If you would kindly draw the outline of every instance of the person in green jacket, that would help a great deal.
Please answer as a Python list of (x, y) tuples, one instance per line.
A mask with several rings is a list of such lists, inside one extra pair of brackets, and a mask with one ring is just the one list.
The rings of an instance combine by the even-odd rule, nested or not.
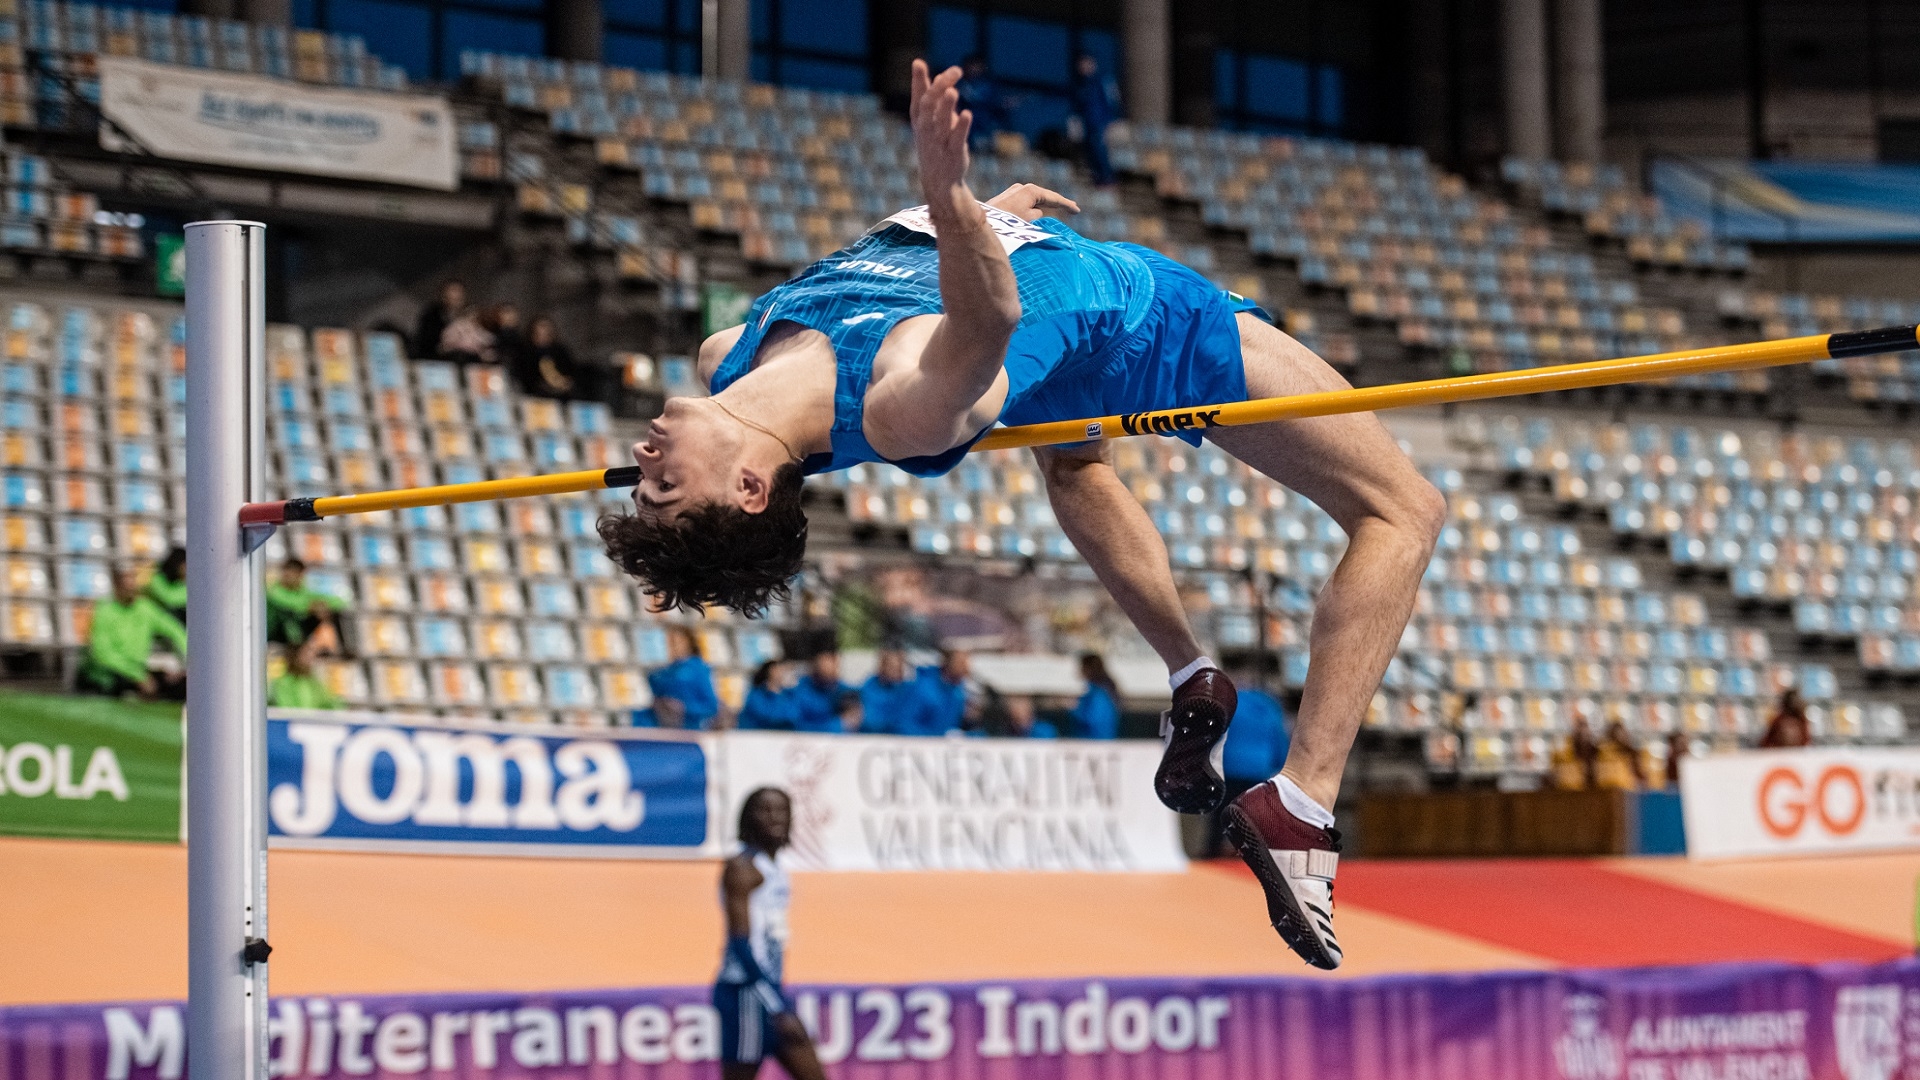
[(287, 654), (287, 670), (270, 683), (267, 702), (274, 707), (293, 709), (328, 710), (340, 708), (342, 703), (323, 681), (314, 674), (312, 666), (314, 645), (310, 642), (294, 648)]
[(113, 573), (113, 598), (95, 605), (87, 649), (79, 673), (80, 688), (112, 696), (134, 693), (145, 699), (184, 698), (184, 676), (151, 672), (147, 666), (155, 637), (164, 638), (183, 658), (187, 650), (187, 634), (181, 623), (140, 590), (134, 570), (122, 567)]
[(289, 558), (282, 566), (278, 578), (266, 586), (266, 598), (269, 640), (294, 647), (313, 639), (316, 649), (335, 652), (341, 651), (336, 614), (347, 605), (336, 597), (310, 589), (304, 584), (305, 564), (296, 558)]
[(156, 567), (148, 580), (144, 593), (163, 609), (177, 620), (185, 621), (187, 599), (186, 570), (186, 553), (184, 548), (175, 546)]

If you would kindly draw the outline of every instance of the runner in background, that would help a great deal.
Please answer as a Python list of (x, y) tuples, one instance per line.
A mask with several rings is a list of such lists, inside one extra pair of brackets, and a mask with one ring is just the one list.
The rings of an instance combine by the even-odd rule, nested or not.
[(753, 1080), (766, 1056), (774, 1056), (793, 1080), (825, 1080), (812, 1041), (784, 994), (782, 983), (784, 951), (788, 935), (789, 878), (777, 855), (789, 842), (792, 809), (790, 797), (782, 789), (767, 787), (750, 792), (742, 805), (738, 825), (740, 850), (724, 864), (720, 895), (728, 935), (712, 998), (720, 1017), (723, 1080)]

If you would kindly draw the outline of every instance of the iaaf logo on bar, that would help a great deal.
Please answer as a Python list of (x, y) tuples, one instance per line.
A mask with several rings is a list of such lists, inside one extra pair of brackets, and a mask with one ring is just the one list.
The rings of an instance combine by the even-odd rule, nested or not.
[(586, 739), (565, 741), (524, 736), (495, 736), (481, 732), (298, 721), (286, 724), (287, 738), (301, 750), (300, 783), (280, 783), (269, 794), (272, 825), (290, 837), (320, 837), (332, 828), (341, 811), (368, 825), (412, 824), (477, 829), (634, 831), (645, 819), (645, 800), (619, 747), (613, 741)]

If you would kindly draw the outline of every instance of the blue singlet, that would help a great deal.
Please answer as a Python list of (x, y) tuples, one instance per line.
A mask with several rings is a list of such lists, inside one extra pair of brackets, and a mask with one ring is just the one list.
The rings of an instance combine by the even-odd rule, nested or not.
[[(1247, 394), (1235, 313), (1247, 310), (1268, 318), (1255, 304), (1220, 290), (1195, 272), (1143, 246), (1086, 240), (1057, 220), (1044, 219), (1022, 227), (1029, 239), (1009, 253), (1023, 311), (1004, 360), (1010, 384), (999, 422), (1016, 425), (1241, 401)], [(808, 474), (844, 468), (860, 462), (888, 462), (919, 476), (936, 476), (951, 470), (985, 431), (942, 454), (891, 461), (880, 456), (863, 437), (863, 409), (875, 356), (889, 331), (903, 318), (942, 312), (934, 236), (889, 219), (847, 248), (820, 260), (761, 297), (749, 311), (746, 329), (712, 376), (710, 390), (717, 393), (747, 373), (768, 330), (782, 320), (819, 331), (831, 339), (838, 365), (830, 454), (813, 454), (803, 465)], [(1173, 433), (1197, 445), (1196, 431)]]

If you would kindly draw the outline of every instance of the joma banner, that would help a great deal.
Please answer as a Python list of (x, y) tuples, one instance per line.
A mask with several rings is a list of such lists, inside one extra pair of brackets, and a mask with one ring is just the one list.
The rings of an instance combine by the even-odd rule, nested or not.
[[(1184, 1080), (1403, 1080), (1896, 1080), (1920, 1066), (1920, 960), (1870, 965), (1753, 964), (1579, 972), (1503, 972), (1453, 976), (1417, 975), (1354, 979), (1092, 980), (794, 988), (794, 1004), (836, 1080), (992, 1080), (1175, 1077)], [(279, 998), (272, 1002), (268, 1050), (274, 1077), (295, 1078), (446, 1076), (511, 1080), (592, 1076), (625, 1080), (687, 1080), (714, 1075), (720, 1033), (704, 987), (558, 993)], [(184, 1006), (177, 1002), (0, 1008), (0, 1076), (112, 1080), (182, 1080), (188, 1057)]]
[(725, 736), (729, 811), (760, 785), (783, 787), (794, 799), (792, 853), (799, 868), (840, 870), (1043, 870), (1172, 871), (1186, 867), (1176, 817), (1154, 797), (1152, 781), (1162, 751), (1158, 742), (1124, 741), (943, 739), (735, 732)]
[(718, 853), (708, 769), (710, 737), (634, 731), (575, 731), (478, 722), (447, 722), (368, 714), (274, 712), (268, 726), (270, 836), (277, 846), (458, 851), (493, 853), (681, 857), (710, 856)]
[(1904, 747), (1835, 747), (1753, 751), (1684, 759), (1682, 764), (1681, 785), (1688, 853), (1695, 858), (1755, 857), (1875, 850), (1920, 850), (1920, 750)]
[[(326, 88), (258, 76), (213, 72), (105, 55), (98, 57), (102, 112), (116, 127), (137, 139), (150, 153), (178, 160), (454, 190), (458, 185), (455, 134), (450, 106), (442, 97)], [(108, 151), (125, 148), (111, 127), (103, 126), (100, 142)]]

